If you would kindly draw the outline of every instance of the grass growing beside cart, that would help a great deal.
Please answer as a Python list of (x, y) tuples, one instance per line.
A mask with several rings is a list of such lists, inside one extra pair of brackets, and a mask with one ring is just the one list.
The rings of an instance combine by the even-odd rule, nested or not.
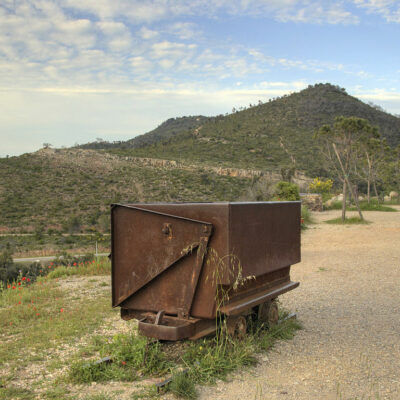
[[(47, 276), (40, 277), (33, 283), (22, 277), (0, 290), (0, 324), (1, 332), (0, 359), (0, 399), (33, 399), (39, 396), (43, 399), (73, 399), (82, 389), (82, 384), (93, 389), (91, 383), (117, 381), (121, 383), (132, 381), (143, 382), (145, 388), (131, 387), (132, 398), (150, 398), (157, 395), (154, 384), (149, 385), (148, 379), (162, 380), (166, 376), (172, 376), (172, 382), (161, 391), (174, 393), (178, 397), (191, 399), (197, 397), (196, 385), (211, 384), (237, 370), (257, 363), (256, 354), (271, 348), (276, 340), (291, 338), (300, 326), (297, 321), (289, 320), (268, 331), (259, 325), (250, 326), (248, 336), (242, 341), (232, 339), (221, 332), (216, 336), (194, 342), (186, 341), (170, 344), (154, 342), (138, 335), (135, 322), (121, 322), (118, 310), (111, 309), (109, 279), (110, 264), (106, 259), (98, 263), (89, 263), (69, 267), (52, 265)], [(104, 393), (99, 389), (89, 394), (83, 399), (118, 399), (117, 391)], [(111, 356), (113, 363), (96, 365), (95, 361), (104, 356)], [(117, 323), (124, 324), (128, 331), (116, 333), (114, 327)], [(111, 330), (104, 329), (106, 324)]]
[[(172, 382), (164, 388), (162, 392), (171, 391), (179, 397), (190, 399), (197, 398), (195, 385), (210, 384), (215, 383), (217, 379), (224, 379), (228, 374), (242, 368), (257, 364), (256, 354), (271, 349), (277, 340), (287, 340), (292, 338), (297, 330), (301, 328), (298, 321), (290, 319), (268, 330), (261, 324), (256, 323), (250, 327), (248, 335), (242, 340), (233, 339), (225, 335), (221, 329), (216, 336), (202, 339), (194, 342), (185, 341), (178, 343), (166, 343), (154, 342), (133, 332), (116, 335), (112, 338), (96, 338), (87, 349), (82, 349), (80, 354), (85, 353), (90, 359), (81, 359), (78, 353), (67, 374), (61, 381), (75, 384), (114, 381), (135, 381), (147, 377), (161, 377), (166, 375), (172, 375)], [(155, 395), (155, 385), (151, 385), (136, 394), (137, 398), (147, 398)], [(114, 362), (97, 364), (96, 360), (100, 359), (109, 355)], [(281, 314), (282, 318), (288, 314)]]

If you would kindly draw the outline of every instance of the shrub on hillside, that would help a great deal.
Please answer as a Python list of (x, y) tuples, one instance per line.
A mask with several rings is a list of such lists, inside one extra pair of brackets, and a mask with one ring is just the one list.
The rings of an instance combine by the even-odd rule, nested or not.
[(321, 178), (317, 177), (309, 184), (309, 189), (311, 192), (318, 193), (322, 195), (323, 201), (327, 201), (331, 196), (331, 191), (333, 184), (333, 180), (329, 179), (324, 180)]
[(296, 201), (300, 200), (299, 189), (297, 185), (289, 182), (281, 181), (276, 184), (275, 189), (275, 193), (274, 200), (283, 201)]

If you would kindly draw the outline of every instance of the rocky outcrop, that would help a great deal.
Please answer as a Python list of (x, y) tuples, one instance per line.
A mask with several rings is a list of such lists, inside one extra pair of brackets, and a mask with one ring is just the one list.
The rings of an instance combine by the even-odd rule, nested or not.
[(301, 192), (300, 197), (302, 204), (306, 206), (309, 210), (313, 211), (317, 211), (319, 212), (323, 211), (323, 208), (322, 195), (317, 193), (302, 193)]
[(208, 167), (203, 165), (199, 166), (195, 165), (191, 165), (173, 160), (157, 159), (153, 158), (131, 157), (125, 157), (125, 161), (131, 161), (142, 166), (145, 166), (159, 168), (169, 168), (173, 169), (175, 168), (187, 170), (197, 170), (201, 169), (207, 172), (211, 172), (219, 175), (226, 176), (242, 178), (246, 178), (250, 179), (255, 177), (259, 177), (263, 175), (263, 171), (257, 170), (252, 170), (235, 168), (227, 167), (216, 167), (212, 166)]
[(259, 177), (263, 175), (263, 172), (259, 170), (250, 170), (233, 168), (213, 167), (208, 168), (213, 172), (219, 175), (227, 176), (244, 178), (248, 178), (250, 179), (255, 177)]
[(180, 163), (174, 160), (157, 159), (153, 158), (128, 157), (124, 157), (126, 161), (132, 161), (143, 166), (157, 167), (166, 168), (176, 168), (185, 169), (183, 164)]
[(389, 194), (389, 196), (392, 202), (393, 201), (398, 201), (399, 199), (399, 193), (395, 191), (391, 191)]

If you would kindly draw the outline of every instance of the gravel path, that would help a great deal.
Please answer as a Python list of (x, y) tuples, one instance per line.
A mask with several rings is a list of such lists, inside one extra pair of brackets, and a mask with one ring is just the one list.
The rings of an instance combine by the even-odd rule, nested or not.
[(228, 382), (212, 387), (201, 388), (201, 399), (273, 399), (286, 400), (339, 399), (347, 400), (376, 399), (400, 399), (400, 213), (368, 212), (365, 217), (373, 224), (348, 226), (330, 225), (320, 222), (339, 216), (338, 210), (314, 215), (318, 223), (302, 235), (302, 262), (292, 268), (292, 279), (302, 282), (300, 287), (280, 298), (286, 308), (296, 311), (304, 327), (291, 341), (279, 343), (273, 351), (262, 357), (262, 361), (257, 367), (231, 376)]

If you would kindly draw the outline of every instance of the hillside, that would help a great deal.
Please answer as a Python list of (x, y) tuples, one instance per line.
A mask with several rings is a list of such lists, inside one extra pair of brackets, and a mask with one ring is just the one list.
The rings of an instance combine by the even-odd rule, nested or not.
[(378, 126), (382, 135), (387, 138), (389, 144), (396, 145), (400, 143), (400, 119), (369, 105), (346, 93), (344, 89), (328, 84), (317, 84), (297, 93), (286, 96), (224, 116), (218, 116), (205, 122), (201, 126), (179, 133), (168, 139), (138, 148), (128, 149), (123, 145), (107, 150), (115, 154), (148, 157), (230, 166), (267, 170), (293, 167), (306, 173), (311, 176), (327, 174), (321, 167), (321, 160), (313, 138), (314, 133), (321, 125), (333, 122), (336, 116), (356, 116), (367, 119), (374, 125)]
[(212, 120), (212, 118), (199, 115), (200, 116), (187, 116), (175, 118), (171, 118), (159, 125), (157, 128), (142, 135), (137, 136), (127, 141), (107, 142), (108, 141), (99, 140), (95, 142), (92, 142), (78, 146), (78, 148), (87, 149), (102, 149), (121, 148), (126, 149), (146, 146), (160, 141), (167, 140), (180, 133), (192, 130), (197, 128), (206, 122)]
[(110, 204), (114, 202), (186, 201), (212, 201), (237, 199), (250, 182), (249, 178), (227, 176), (198, 167), (186, 168), (170, 168), (162, 163), (153, 165), (127, 158), (91, 150), (73, 149), (54, 150), (50, 149), (43, 149), (37, 152), (14, 157), (0, 159), (0, 234), (11, 230), (31, 232), (41, 228), (46, 230), (50, 228), (56, 231), (108, 231), (109, 225), (108, 217)]
[(336, 115), (355, 116), (365, 118), (378, 127), (392, 145), (400, 143), (400, 119), (368, 105), (349, 95), (343, 89), (327, 84), (318, 84), (299, 92), (235, 112), (229, 115), (210, 118), (198, 116), (170, 119), (151, 132), (126, 142), (109, 144), (101, 142), (86, 145), (98, 146), (97, 150), (79, 148), (67, 149), (43, 149), (37, 152), (20, 156), (0, 159), (0, 232), (26, 232), (51, 230), (57, 232), (107, 232), (109, 225), (109, 205), (114, 202), (183, 201), (230, 201), (245, 198), (249, 187), (262, 175), (271, 181), (277, 181), (285, 171), (295, 170), (297, 181), (306, 186), (307, 177), (326, 176), (329, 172), (325, 171), (313, 137), (314, 132), (323, 124), (333, 122)]

